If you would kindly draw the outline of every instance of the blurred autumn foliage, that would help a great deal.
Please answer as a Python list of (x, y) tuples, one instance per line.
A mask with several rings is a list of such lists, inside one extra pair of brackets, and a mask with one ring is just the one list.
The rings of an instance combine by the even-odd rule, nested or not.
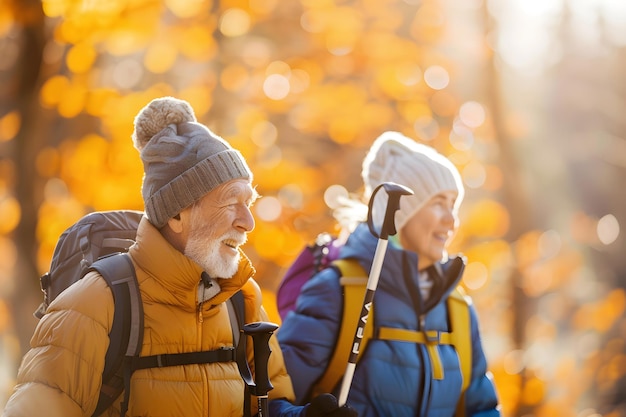
[(21, 357), (36, 323), (32, 313), (41, 300), (38, 277), (47, 270), (58, 235), (81, 216), (93, 210), (141, 209), (142, 166), (130, 139), (135, 114), (151, 99), (169, 94), (190, 101), (199, 120), (241, 150), (251, 166), (262, 198), (253, 208), (258, 222), (245, 249), (257, 267), (268, 311), (275, 320), (274, 292), (283, 272), (301, 248), (321, 231), (336, 231), (330, 208), (338, 195), (360, 192), (360, 164), (371, 141), (385, 130), (396, 130), (436, 148), (457, 164), (468, 190), (452, 252), (464, 252), (470, 262), (463, 282), (479, 310), (485, 348), (500, 395), (505, 416), (626, 417), (626, 267), (624, 227), (626, 223), (626, 121), (626, 8), (620, 0), (530, 2), (521, 0), (311, 0), (289, 1), (267, 0), (0, 0), (0, 319), (0, 406), (8, 399)]

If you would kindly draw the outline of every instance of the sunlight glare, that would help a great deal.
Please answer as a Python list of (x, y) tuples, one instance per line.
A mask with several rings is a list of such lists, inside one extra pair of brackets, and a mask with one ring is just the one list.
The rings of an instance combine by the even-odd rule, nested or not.
[(244, 10), (237, 8), (232, 8), (225, 11), (221, 18), (219, 27), (224, 36), (233, 37), (241, 36), (247, 33), (250, 29), (251, 23), (249, 14)]
[(124, 59), (113, 66), (111, 75), (115, 85), (122, 89), (131, 89), (139, 83), (144, 75), (144, 70), (142, 65), (134, 59), (130, 58), (128, 59)]
[(274, 221), (280, 217), (282, 211), (282, 207), (278, 199), (274, 197), (269, 196), (267, 197), (263, 197), (256, 202), (254, 206), (257, 215), (259, 219), (265, 221), (270, 222)]
[(474, 101), (468, 101), (461, 105), (459, 112), (459, 117), (463, 123), (467, 126), (471, 128), (476, 128), (482, 125), (485, 121), (485, 110), (483, 106), (479, 103)]
[(468, 187), (475, 189), (480, 188), (485, 182), (487, 178), (486, 168), (481, 164), (477, 162), (472, 162), (464, 167), (462, 171), (462, 175), (463, 181)]
[(428, 67), (424, 73), (424, 79), (427, 85), (433, 89), (440, 90), (446, 88), (450, 82), (450, 78), (447, 70), (443, 67), (436, 65)]
[(250, 133), (250, 137), (253, 142), (258, 146), (262, 148), (268, 147), (272, 145), (276, 142), (278, 136), (278, 132), (276, 126), (272, 123), (268, 121), (264, 120), (255, 124), (252, 128)]
[(600, 241), (605, 245), (609, 245), (615, 241), (618, 237), (620, 233), (620, 226), (618, 221), (616, 217), (611, 214), (607, 214), (601, 218), (598, 222), (597, 227), (597, 234)]
[(290, 207), (294, 209), (298, 210), (302, 209), (304, 202), (304, 195), (301, 188), (295, 184), (287, 184), (281, 188), (278, 192), (278, 197), (282, 202), (286, 204)]
[(278, 74), (273, 74), (268, 76), (265, 80), (263, 84), (263, 91), (267, 97), (273, 100), (280, 100), (285, 98), (288, 94), (290, 90), (290, 86), (289, 81), (285, 76)]
[(344, 199), (348, 198), (349, 194), (346, 188), (340, 185), (335, 184), (328, 187), (324, 193), (324, 200), (327, 206), (331, 208), (335, 208), (339, 207)]

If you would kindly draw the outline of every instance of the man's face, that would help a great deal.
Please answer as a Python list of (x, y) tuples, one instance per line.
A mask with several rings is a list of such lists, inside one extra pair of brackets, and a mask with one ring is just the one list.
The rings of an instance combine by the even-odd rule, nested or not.
[(213, 278), (231, 278), (237, 270), (240, 257), (238, 247), (244, 244), (247, 239), (247, 233), (254, 229), (255, 223), (250, 208), (258, 196), (255, 190), (247, 180), (237, 179), (228, 182), (214, 189), (187, 210), (190, 210), (187, 242), (183, 253), (197, 263)]
[(454, 206), (457, 196), (457, 191), (445, 191), (434, 196), (412, 216), (399, 232), (399, 237), (402, 247), (418, 254), (418, 269), (422, 270), (440, 260), (444, 257), (446, 247), (456, 228), (458, 220)]

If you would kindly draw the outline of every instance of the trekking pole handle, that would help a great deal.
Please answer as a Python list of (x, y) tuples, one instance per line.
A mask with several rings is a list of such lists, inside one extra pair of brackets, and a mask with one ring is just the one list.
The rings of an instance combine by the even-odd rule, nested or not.
[[(396, 234), (395, 217), (395, 213), (400, 207), (400, 198), (404, 195), (414, 195), (413, 191), (407, 187), (393, 182), (385, 182), (376, 187), (371, 195), (368, 207), (368, 226), (371, 233), (376, 237), (380, 239), (387, 240), (389, 236)], [(376, 194), (382, 187), (388, 195), (388, 200), (385, 215), (380, 234), (377, 233), (374, 227), (372, 218), (373, 206)]]
[(259, 412), (258, 417), (267, 416), (267, 394), (273, 387), (269, 379), (268, 370), (268, 363), (271, 352), (269, 345), (269, 339), (278, 327), (278, 325), (268, 322), (253, 322), (243, 326), (244, 334), (252, 337), (253, 343), (255, 371), (255, 382), (254, 386), (250, 387), (251, 394), (258, 397)]

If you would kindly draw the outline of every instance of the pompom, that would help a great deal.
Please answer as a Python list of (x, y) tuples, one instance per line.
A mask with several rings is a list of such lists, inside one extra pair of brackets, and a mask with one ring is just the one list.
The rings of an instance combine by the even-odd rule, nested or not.
[(153, 100), (140, 111), (134, 121), (134, 130), (132, 137), (135, 148), (141, 151), (153, 136), (171, 124), (177, 124), (187, 122), (197, 122), (193, 109), (188, 102), (172, 97), (161, 97)]

